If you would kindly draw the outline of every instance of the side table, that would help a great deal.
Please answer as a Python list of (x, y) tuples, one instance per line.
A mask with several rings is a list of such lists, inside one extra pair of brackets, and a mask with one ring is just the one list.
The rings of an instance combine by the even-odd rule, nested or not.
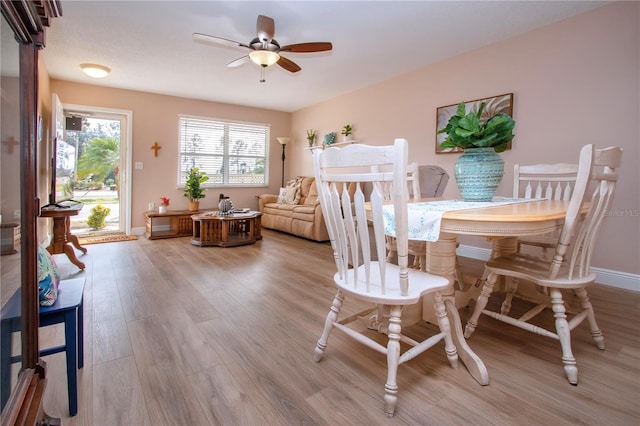
[(217, 246), (226, 247), (253, 244), (258, 240), (262, 239), (261, 228), (261, 219), (262, 213), (257, 211), (251, 211), (244, 213), (237, 213), (218, 216), (213, 212), (191, 216), (193, 223), (193, 234), (191, 244), (198, 246)]
[[(149, 240), (178, 237), (192, 236), (192, 223), (191, 216), (200, 213), (205, 213), (205, 210), (194, 211), (184, 210), (174, 210), (163, 213), (159, 213), (154, 211), (148, 211), (144, 213), (146, 229), (144, 234)], [(167, 225), (168, 221), (168, 229), (164, 229)], [(159, 222), (165, 225), (159, 225)]]
[(78, 203), (70, 207), (43, 207), (40, 213), (40, 217), (48, 217), (53, 218), (53, 238), (47, 249), (51, 254), (59, 254), (64, 253), (72, 263), (82, 270), (85, 270), (85, 264), (77, 259), (73, 247), (81, 251), (86, 255), (87, 249), (81, 246), (76, 236), (70, 233), (70, 217), (78, 214), (83, 207), (83, 203)]

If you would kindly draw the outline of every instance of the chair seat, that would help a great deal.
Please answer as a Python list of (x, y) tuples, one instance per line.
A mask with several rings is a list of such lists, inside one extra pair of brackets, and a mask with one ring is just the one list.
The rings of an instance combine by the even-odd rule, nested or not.
[[(423, 295), (436, 290), (444, 290), (449, 286), (449, 282), (446, 278), (411, 269), (408, 270), (408, 276), (411, 283), (406, 296), (401, 295), (397, 280), (400, 269), (398, 265), (385, 263), (386, 287), (386, 294), (381, 295), (380, 284), (378, 262), (371, 262), (371, 275), (369, 289), (367, 290), (365, 278), (365, 270), (363, 265), (356, 269), (350, 269), (346, 271), (345, 277), (341, 277), (339, 272), (334, 275), (334, 280), (337, 286), (344, 292), (369, 302), (378, 304), (399, 305), (409, 305), (418, 303)], [(357, 271), (358, 283), (353, 286), (355, 271)]]
[(578, 288), (590, 285), (595, 281), (595, 273), (592, 272), (582, 277), (573, 276), (569, 279), (569, 268), (566, 264), (561, 266), (557, 277), (551, 281), (549, 277), (550, 261), (536, 256), (517, 253), (513, 255), (500, 257), (487, 262), (486, 267), (488, 271), (501, 275), (508, 276), (525, 280), (541, 286), (549, 286), (559, 288)]

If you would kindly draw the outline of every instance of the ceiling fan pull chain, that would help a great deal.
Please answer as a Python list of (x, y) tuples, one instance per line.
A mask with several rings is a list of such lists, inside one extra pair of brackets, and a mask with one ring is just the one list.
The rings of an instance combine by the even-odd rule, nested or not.
[(266, 66), (261, 66), (260, 68), (261, 70), (261, 74), (260, 83), (264, 83), (266, 82), (265, 77), (265, 72)]

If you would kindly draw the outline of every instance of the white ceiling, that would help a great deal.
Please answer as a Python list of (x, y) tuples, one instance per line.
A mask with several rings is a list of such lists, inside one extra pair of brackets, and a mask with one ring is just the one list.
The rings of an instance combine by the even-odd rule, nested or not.
[[(291, 112), (468, 51), (493, 43), (601, 6), (607, 2), (583, 1), (292, 1), (62, 1), (63, 16), (53, 20), (47, 32), (44, 62), (52, 78), (105, 86), (264, 108)], [(255, 36), (256, 17), (261, 13), (275, 19), (275, 38), (281, 45), (315, 41), (333, 42), (333, 52), (283, 55), (301, 65), (303, 70), (293, 75), (276, 65), (267, 69), (266, 83), (260, 83), (260, 67), (250, 62), (238, 68), (227, 68), (226, 64), (246, 54), (244, 49), (203, 45), (192, 40), (192, 33), (199, 32), (247, 43)], [(102, 64), (112, 69), (111, 74), (102, 80), (91, 79), (82, 73), (79, 64), (86, 62)]]

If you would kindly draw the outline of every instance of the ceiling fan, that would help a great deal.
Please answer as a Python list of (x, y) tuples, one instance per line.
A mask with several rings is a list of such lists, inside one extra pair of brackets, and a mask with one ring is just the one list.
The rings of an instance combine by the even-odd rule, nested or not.
[(287, 71), (294, 73), (300, 71), (301, 67), (294, 62), (280, 55), (284, 52), (299, 53), (307, 53), (327, 51), (333, 50), (331, 42), (313, 42), (293, 44), (282, 46), (273, 38), (275, 34), (275, 25), (273, 19), (263, 15), (259, 15), (257, 19), (256, 28), (257, 36), (247, 44), (215, 36), (198, 33), (193, 34), (194, 41), (206, 44), (222, 45), (233, 47), (237, 47), (250, 50), (248, 54), (233, 61), (227, 64), (227, 67), (236, 67), (241, 65), (250, 60), (261, 66), (261, 78), (260, 82), (265, 82), (264, 75), (264, 69), (269, 66), (277, 64)]

